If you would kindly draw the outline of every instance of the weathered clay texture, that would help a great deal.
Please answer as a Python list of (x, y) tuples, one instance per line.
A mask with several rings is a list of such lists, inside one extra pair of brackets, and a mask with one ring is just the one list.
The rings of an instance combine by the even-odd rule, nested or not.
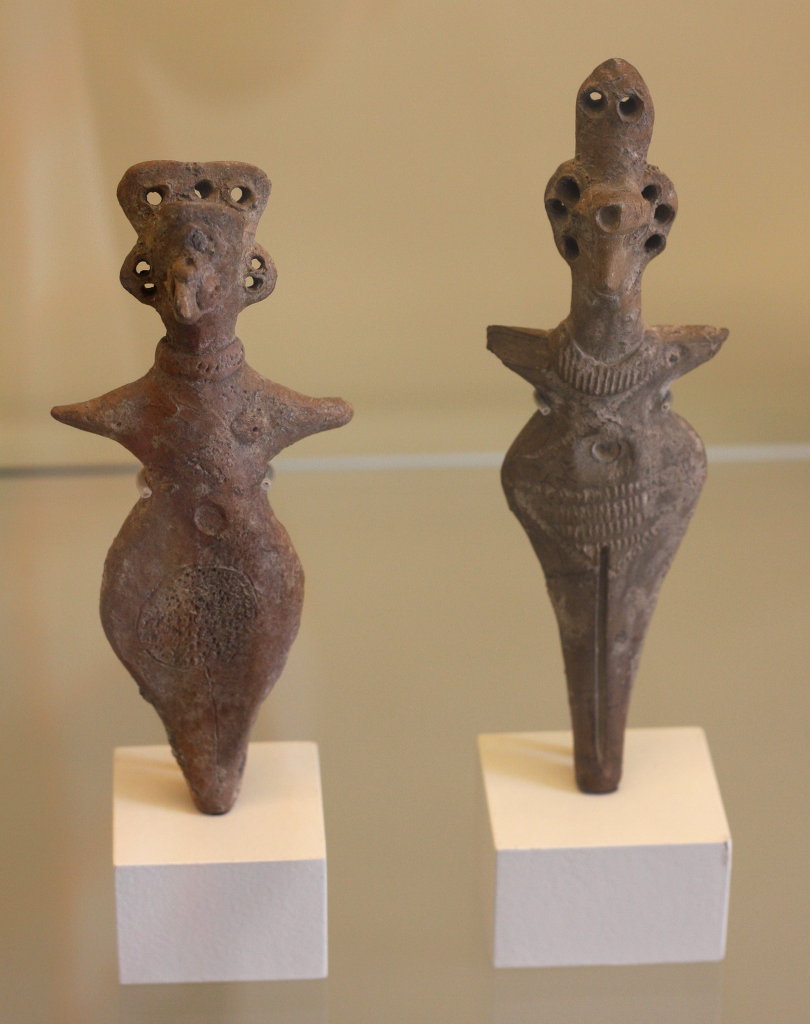
[(538, 410), (506, 454), (501, 476), (508, 503), (526, 531), (543, 568), (561, 634), (574, 734), (577, 785), (585, 792), (610, 792), (619, 785), (628, 703), (642, 645), (661, 584), (687, 526), (706, 475), (704, 446), (687, 423), (671, 411), (670, 384), (716, 354), (728, 331), (706, 326), (646, 326), (641, 315), (641, 276), (649, 261), (662, 252), (678, 208), (672, 181), (645, 160), (653, 126), (653, 103), (641, 75), (627, 62), (613, 58), (595, 69), (578, 91), (576, 105), (576, 157), (560, 166), (546, 186), (545, 204), (559, 252), (572, 268), (571, 314), (550, 331), (495, 326), (488, 328), (488, 347), (510, 368), (535, 386)]
[(141, 379), (88, 402), (54, 408), (53, 415), (64, 423), (117, 440), (143, 463), (145, 487), (107, 556), (102, 583), (101, 618), (110, 643), (159, 714), (199, 810), (214, 814), (227, 812), (238, 794), (251, 727), (260, 705), (281, 673), (298, 628), (303, 595), (302, 569), (287, 533), (268, 505), (265, 480), (269, 461), (285, 447), (312, 433), (338, 427), (351, 419), (351, 406), (338, 398), (308, 398), (263, 378), (248, 366), (234, 326), (242, 308), (271, 294), (277, 274), (268, 254), (254, 241), (256, 225), (269, 197), (270, 183), (261, 170), (243, 163), (187, 163), (156, 161), (133, 166), (119, 184), (118, 198), (139, 239), (120, 270), (123, 287), (160, 314), (167, 333), (158, 344), (154, 366)]

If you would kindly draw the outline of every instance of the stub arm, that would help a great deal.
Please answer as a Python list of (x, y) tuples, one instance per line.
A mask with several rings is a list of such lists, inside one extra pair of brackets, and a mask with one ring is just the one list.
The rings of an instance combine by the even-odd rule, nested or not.
[(660, 344), (660, 367), (658, 375), (663, 383), (667, 384), (682, 376), (713, 357), (719, 350), (729, 333), (727, 329), (703, 325), (667, 326), (656, 326)]
[(546, 373), (551, 360), (551, 332), (543, 330), (494, 325), (487, 328), (487, 348), (497, 356), (508, 368), (528, 381), (537, 388), (546, 384)]
[(271, 441), (274, 454), (309, 435), (339, 427), (350, 421), (353, 415), (353, 407), (341, 398), (334, 397), (318, 398), (310, 397), (266, 380), (264, 389), (267, 413), (267, 435)]
[(50, 414), (57, 420), (73, 427), (113, 439), (137, 455), (137, 438), (142, 421), (145, 395), (142, 379), (85, 402), (54, 407)]

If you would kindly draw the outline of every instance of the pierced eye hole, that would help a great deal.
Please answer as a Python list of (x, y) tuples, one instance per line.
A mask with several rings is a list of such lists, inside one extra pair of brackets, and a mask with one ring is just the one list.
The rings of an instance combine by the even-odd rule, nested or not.
[(193, 190), (197, 198), (201, 198), (204, 199), (209, 197), (213, 191), (213, 184), (207, 180), (202, 180), (197, 182)]
[(244, 204), (250, 201), (252, 197), (252, 194), (248, 188), (244, 186), (234, 186), (230, 191), (230, 197), (235, 203)]
[(547, 201), (546, 205), (546, 209), (550, 217), (557, 219), (565, 217), (568, 211), (566, 206), (560, 199), (552, 198)]
[(156, 189), (151, 189), (146, 191), (145, 196), (146, 202), (151, 206), (155, 207), (161, 204), (163, 200), (163, 196), (162, 192)]
[(660, 187), (653, 183), (651, 183), (644, 187), (641, 194), (648, 202), (656, 202), (660, 195)]
[(244, 280), (244, 285), (247, 290), (252, 291), (256, 291), (261, 288), (263, 282), (262, 278), (252, 275), (247, 275)]
[(263, 269), (264, 265), (263, 261), (259, 258), (254, 256), (250, 261), (250, 266), (252, 270), (259, 270)]
[(135, 274), (139, 276), (144, 276), (148, 274), (151, 270), (151, 265), (147, 261), (143, 260), (139, 260), (136, 264), (134, 270)]
[(577, 182), (573, 177), (567, 176), (561, 178), (558, 182), (556, 188), (556, 192), (562, 199), (572, 205), (580, 199), (581, 191)]
[(141, 287), (142, 294), (147, 297), (151, 297), (154, 295), (156, 288), (155, 284), (150, 282), (145, 282)]
[(603, 93), (597, 89), (586, 90), (583, 96), (583, 102), (586, 108), (592, 111), (599, 111), (603, 109), (606, 101)]
[(674, 219), (675, 211), (673, 207), (665, 203), (661, 203), (656, 209), (654, 215), (655, 221), (662, 225), (669, 223)]
[(663, 251), (666, 243), (664, 237), (659, 234), (654, 234), (647, 239), (644, 245), (645, 250), (651, 255), (655, 255)]
[(572, 261), (578, 257), (579, 253), (579, 248), (578, 244), (574, 238), (570, 236), (564, 236), (562, 240), (563, 253), (566, 259)]
[(638, 120), (643, 112), (643, 103), (637, 95), (630, 94), (621, 98), (618, 105), (619, 114), (623, 120), (631, 122)]

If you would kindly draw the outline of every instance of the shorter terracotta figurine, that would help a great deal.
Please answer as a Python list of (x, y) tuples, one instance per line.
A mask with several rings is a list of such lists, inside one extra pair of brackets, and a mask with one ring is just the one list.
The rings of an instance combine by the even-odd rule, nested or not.
[(670, 384), (717, 353), (728, 332), (709, 326), (646, 326), (641, 315), (641, 277), (648, 263), (663, 251), (677, 211), (677, 196), (669, 178), (645, 160), (653, 126), (653, 101), (639, 72), (625, 61), (613, 59), (597, 67), (576, 93), (576, 157), (560, 166), (547, 185), (545, 203), (557, 246), (573, 274), (571, 312), (560, 325), (550, 331), (494, 326), (488, 330), (488, 347), (510, 368), (534, 385), (538, 410), (506, 454), (501, 477), (509, 506), (522, 524), (541, 563), (558, 622), (565, 663), (574, 734), (576, 776), (579, 787), (588, 793), (608, 793), (618, 787), (630, 693), (644, 638), (662, 582), (694, 510), (706, 473), (705, 451), (693, 429), (671, 410)]
[(139, 239), (121, 269), (122, 286), (161, 315), (167, 334), (158, 344), (154, 366), (141, 379), (88, 402), (54, 408), (53, 415), (64, 423), (115, 439), (145, 466), (141, 496), (112, 545), (104, 567), (100, 615), (110, 643), (164, 723), (173, 750), (199, 810), (211, 814), (228, 812), (238, 794), (251, 727), (261, 704), (280, 674), (298, 629), (303, 596), (303, 572), (289, 538), (268, 504), (265, 482), (270, 461), (286, 447), (307, 435), (346, 424), (352, 408), (339, 398), (312, 399), (263, 378), (248, 366), (234, 326), (243, 307), (270, 295), (277, 275), (268, 254), (254, 240), (256, 225), (269, 197), (270, 183), (261, 170), (246, 164), (156, 161), (136, 165), (124, 174), (117, 196)]

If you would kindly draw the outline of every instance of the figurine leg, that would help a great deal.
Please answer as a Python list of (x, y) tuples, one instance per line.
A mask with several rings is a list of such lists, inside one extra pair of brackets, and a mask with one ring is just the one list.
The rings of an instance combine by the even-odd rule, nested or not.
[(612, 577), (609, 570), (609, 548), (603, 548), (597, 569), (548, 578), (548, 588), (558, 620), (565, 665), (573, 730), (576, 779), (580, 790), (589, 793), (609, 793), (617, 788), (621, 779), (624, 735), (632, 686), (650, 610), (627, 594), (622, 577)]
[[(214, 815), (225, 813), (230, 809), (238, 796), (245, 764), (250, 729), (255, 715), (253, 709), (248, 709), (228, 697), (228, 686), (217, 685), (216, 674), (205, 667), (194, 671), (195, 681), (187, 680), (186, 701), (153, 702), (164, 723), (172, 749), (187, 781), (195, 804), (201, 812)], [(188, 689), (196, 691), (193, 700)], [(208, 699), (201, 698), (204, 692)]]
[(131, 668), (138, 681), (141, 694), (154, 706), (164, 725), (170, 745), (186, 780), (197, 808), (204, 813), (216, 815), (229, 811), (239, 794), (247, 752), (250, 731), (268, 686), (254, 686), (250, 693), (247, 684), (252, 675), (244, 659), (238, 659), (231, 665), (199, 665), (181, 672), (165, 666), (151, 665), (148, 680)]

